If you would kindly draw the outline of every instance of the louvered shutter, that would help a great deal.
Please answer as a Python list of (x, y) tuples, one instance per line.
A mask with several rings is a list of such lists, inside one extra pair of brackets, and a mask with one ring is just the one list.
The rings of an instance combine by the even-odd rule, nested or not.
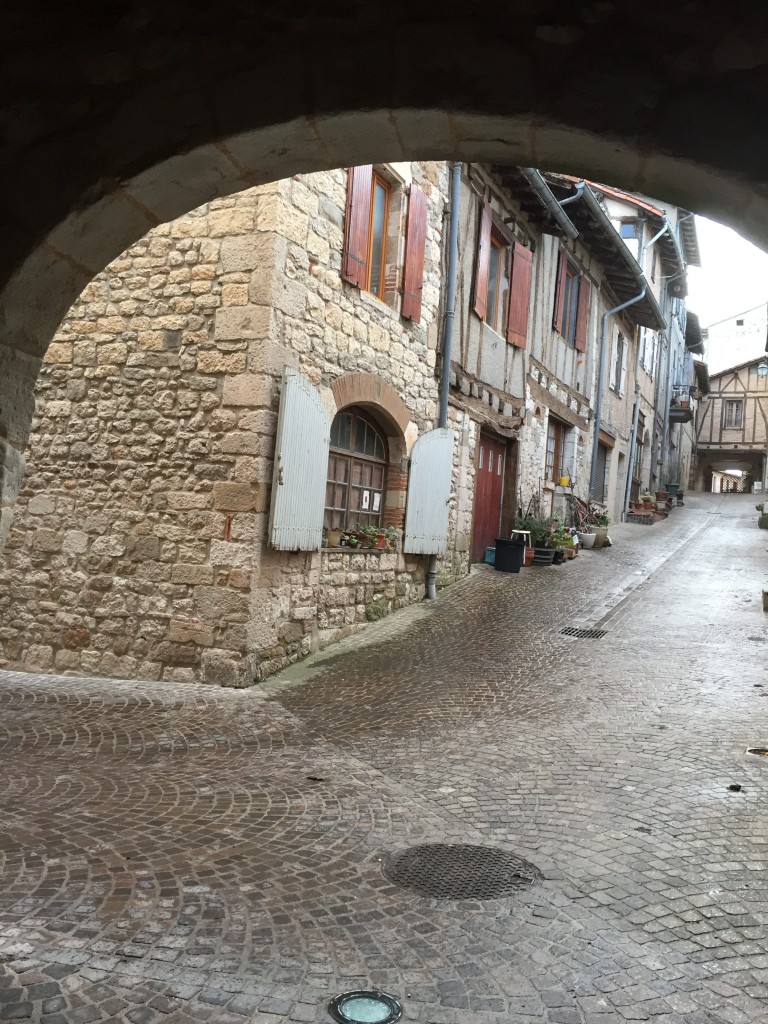
[(271, 501), (270, 538), (273, 547), (280, 550), (304, 551), (321, 549), (330, 435), (329, 415), (318, 390), (295, 369), (287, 367), (284, 371), (277, 431)]
[(420, 321), (422, 300), (428, 205), (426, 194), (419, 186), (412, 184), (410, 190), (406, 239), (405, 263), (402, 308), (402, 316), (416, 322)]
[(555, 299), (553, 318), (553, 326), (559, 333), (563, 334), (565, 291), (565, 283), (567, 264), (567, 257), (565, 251), (561, 250), (559, 255), (556, 282)]
[(586, 278), (582, 276), (579, 281), (578, 299), (576, 325), (574, 344), (576, 349), (582, 352), (586, 351), (591, 290), (590, 286)]
[(508, 316), (507, 341), (515, 346), (523, 348), (526, 344), (529, 318), (529, 312), (532, 270), (532, 251), (520, 243), (515, 241), (513, 248), (512, 274), (510, 290), (510, 298)]
[(438, 428), (421, 435), (416, 442), (411, 453), (407, 498), (404, 546), (404, 552), (420, 554), (441, 554), (447, 550), (448, 525), (454, 441), (454, 432), (449, 428)]
[(361, 288), (367, 287), (367, 275), (372, 187), (372, 164), (349, 168), (348, 175), (347, 206), (346, 211), (344, 249), (342, 261), (342, 278)]
[(481, 319), (485, 319), (487, 312), (487, 301), (491, 238), (492, 217), (490, 204), (485, 202), (482, 207), (479, 232), (474, 291), (474, 311)]

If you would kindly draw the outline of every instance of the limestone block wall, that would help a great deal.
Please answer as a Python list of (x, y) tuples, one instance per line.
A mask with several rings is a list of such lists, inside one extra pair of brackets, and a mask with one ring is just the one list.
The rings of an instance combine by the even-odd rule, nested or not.
[[(418, 325), (401, 319), (399, 311), (340, 280), (346, 171), (304, 175), (223, 198), (151, 231), (89, 284), (57, 332), (41, 373), (28, 464), (11, 533), (0, 561), (0, 666), (83, 674), (204, 681), (242, 686), (404, 604), (423, 596), (424, 561), (399, 554), (279, 553), (267, 547), (268, 514), (280, 380), (285, 364), (296, 366), (323, 392), (333, 415), (332, 383), (346, 373), (374, 374), (391, 384), (410, 410), (409, 443), (434, 424), (437, 390), (435, 379), (442, 231), (448, 171), (440, 164), (412, 164), (409, 172), (429, 196), (423, 313)], [(456, 471), (465, 470), (452, 519), (453, 535), (465, 533), (470, 482), (457, 441)], [(446, 561), (454, 572), (466, 568), (466, 555), (452, 553)]]

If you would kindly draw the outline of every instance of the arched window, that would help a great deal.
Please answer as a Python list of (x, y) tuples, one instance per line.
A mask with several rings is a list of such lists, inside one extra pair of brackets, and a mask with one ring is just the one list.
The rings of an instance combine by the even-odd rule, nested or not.
[(350, 407), (336, 414), (331, 428), (324, 525), (326, 529), (352, 530), (357, 524), (380, 526), (382, 522), (386, 476), (387, 450), (386, 441), (373, 421), (360, 408)]

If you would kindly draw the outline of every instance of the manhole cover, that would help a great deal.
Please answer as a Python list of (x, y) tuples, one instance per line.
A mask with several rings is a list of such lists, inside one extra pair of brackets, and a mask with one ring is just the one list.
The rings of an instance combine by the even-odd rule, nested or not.
[(521, 858), (494, 848), (472, 845), (429, 844), (410, 848), (386, 858), (382, 871), (389, 881), (427, 897), (447, 899), (493, 899), (511, 895), (540, 881), (543, 876), (534, 865)]
[(607, 630), (601, 629), (593, 629), (574, 627), (567, 627), (560, 630), (561, 634), (579, 638), (601, 638), (607, 634)]

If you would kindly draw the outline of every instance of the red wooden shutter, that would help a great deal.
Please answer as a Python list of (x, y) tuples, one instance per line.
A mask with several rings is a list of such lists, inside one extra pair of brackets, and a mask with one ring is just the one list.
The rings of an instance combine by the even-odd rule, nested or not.
[(344, 249), (342, 261), (342, 278), (363, 289), (367, 286), (367, 270), (370, 224), (372, 185), (372, 164), (349, 168), (348, 175), (347, 208), (346, 207)]
[(532, 272), (532, 251), (520, 243), (515, 241), (513, 249), (512, 276), (510, 290), (510, 298), (508, 315), (507, 342), (522, 348), (526, 346), (529, 315), (529, 308)]
[(583, 352), (586, 351), (587, 344), (588, 322), (591, 293), (591, 288), (586, 278), (582, 276), (579, 283), (578, 299), (575, 338), (574, 342), (576, 350)]
[(556, 330), (562, 334), (563, 330), (565, 291), (565, 283), (567, 264), (567, 257), (565, 251), (561, 250), (559, 256), (555, 296), (555, 301), (553, 319), (553, 324)]
[(426, 194), (419, 186), (412, 184), (410, 190), (407, 227), (402, 308), (402, 316), (418, 322), (421, 316), (428, 204)]
[(486, 316), (487, 310), (488, 275), (489, 271), (491, 237), (492, 217), (490, 204), (485, 202), (482, 209), (478, 242), (477, 260), (474, 293), (474, 310), (483, 320)]

